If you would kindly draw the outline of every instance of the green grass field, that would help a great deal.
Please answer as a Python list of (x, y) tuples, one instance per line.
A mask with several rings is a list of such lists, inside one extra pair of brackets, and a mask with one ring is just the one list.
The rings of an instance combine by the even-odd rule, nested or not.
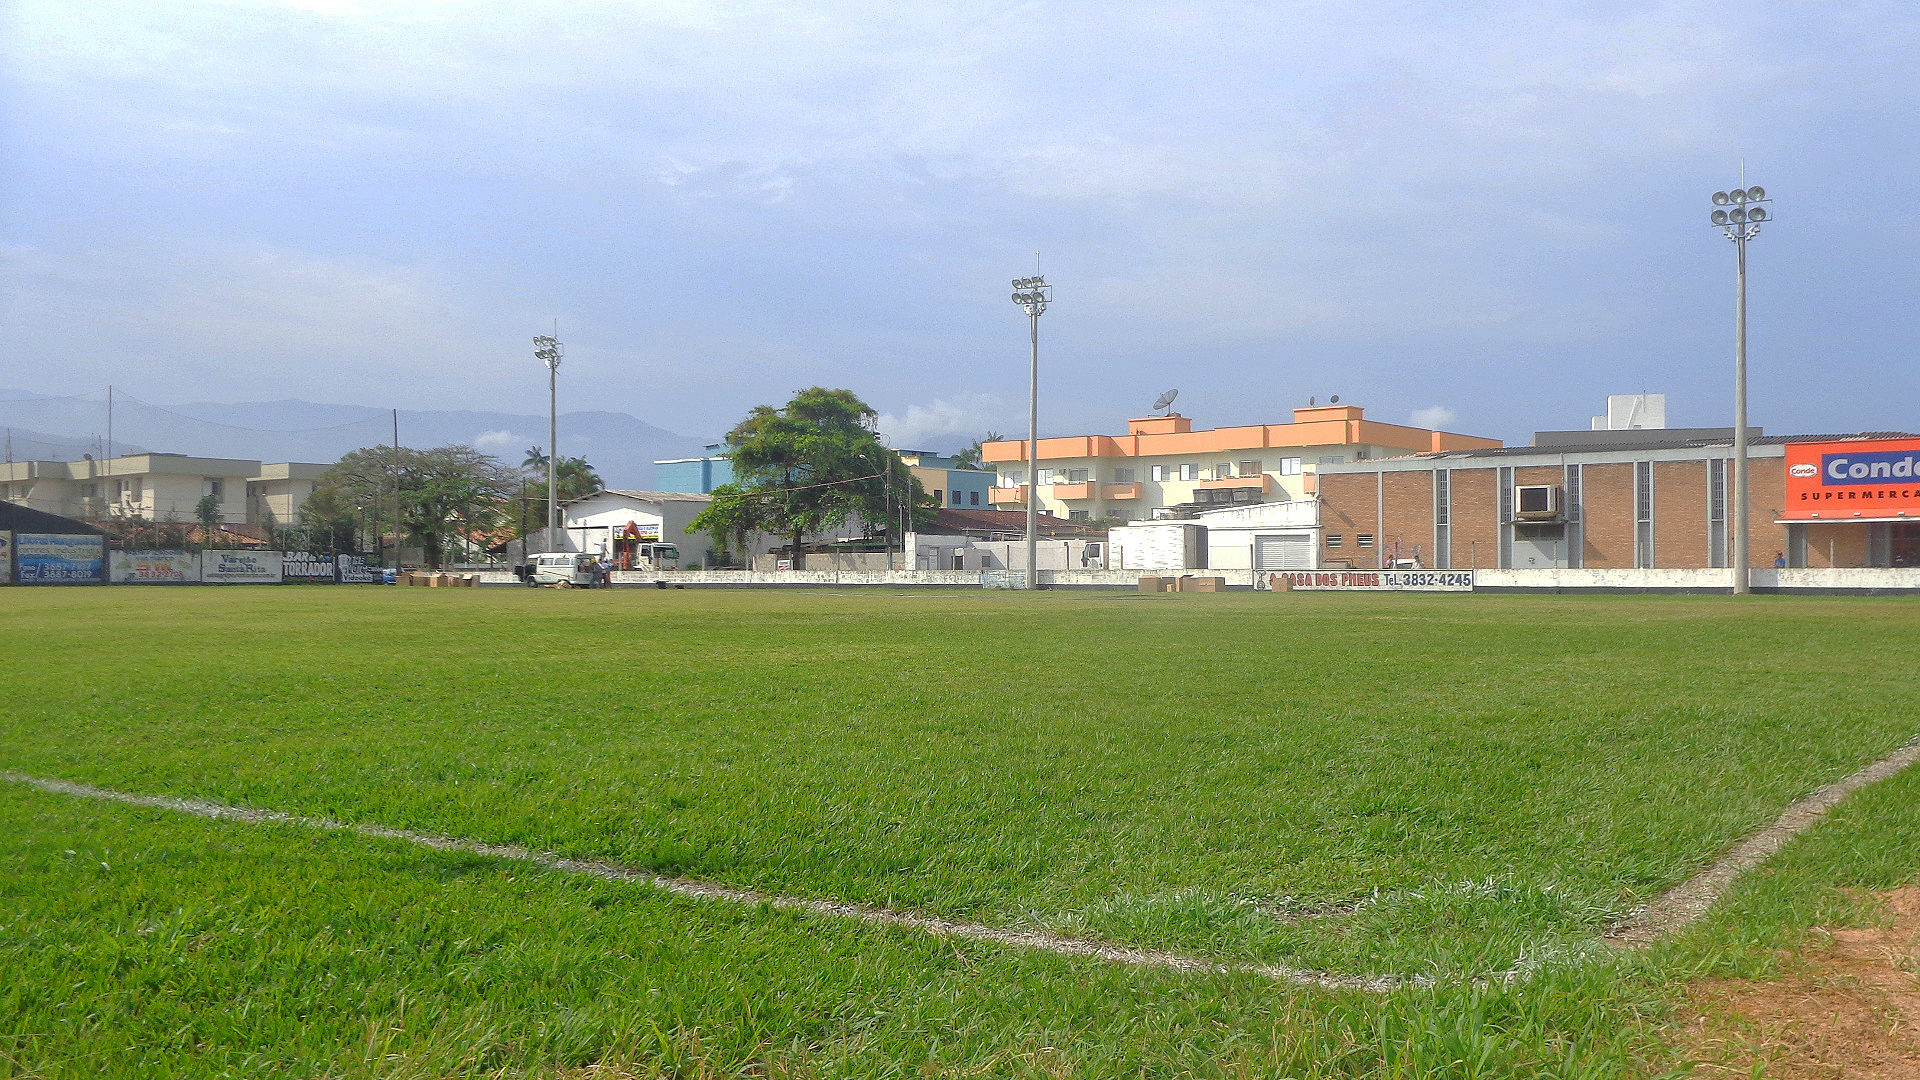
[[(1797, 797), (1888, 752), (1920, 731), (1920, 605), (1899, 599), (925, 593), (121, 588), (0, 592), (0, 627), (11, 662), (0, 723), (0, 769), (145, 794), (184, 796), (531, 847), (789, 895), (851, 901), (1213, 957), (1342, 973), (1440, 976), (1442, 985), (1381, 995), (1319, 992), (1252, 977), (1145, 970), (710, 901), (351, 835), (203, 819), (0, 787), (0, 1076), (557, 1075), (599, 1064), (649, 1075), (1635, 1076), (1680, 1067), (1663, 1034), (1677, 981), (1704, 970), (1753, 970), (1811, 920), (1845, 914), (1844, 885), (1894, 884), (1920, 871), (1920, 818), (1905, 776), (1866, 793), (1748, 882), (1708, 923), (1648, 955), (1617, 956), (1594, 940), (1609, 921), (1698, 869)], [(1518, 964), (1537, 975), (1509, 988), (1471, 981)]]

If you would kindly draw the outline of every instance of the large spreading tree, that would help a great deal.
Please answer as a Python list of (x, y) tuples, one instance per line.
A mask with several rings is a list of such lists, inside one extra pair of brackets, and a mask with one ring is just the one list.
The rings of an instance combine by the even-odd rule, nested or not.
[(508, 500), (519, 490), (520, 474), (496, 459), (469, 446), (451, 445), (427, 450), (381, 446), (353, 451), (341, 459), (321, 480), (314, 494), (324, 496), (324, 505), (351, 506), (376, 522), (383, 511), (390, 522), (397, 501), (400, 536), (419, 542), (429, 566), (438, 568), (447, 555), (459, 553), (506, 522)]
[(903, 517), (914, 526), (926, 523), (933, 511), (922, 488), (904, 463), (883, 445), (873, 426), (878, 414), (849, 390), (814, 387), (798, 392), (784, 407), (758, 406), (728, 434), (725, 455), (732, 464), (733, 482), (713, 489), (711, 503), (687, 528), (741, 541), (751, 532), (770, 533), (787, 539), (793, 568), (803, 568), (805, 536), (828, 532), (858, 518), (871, 533), (892, 536)]

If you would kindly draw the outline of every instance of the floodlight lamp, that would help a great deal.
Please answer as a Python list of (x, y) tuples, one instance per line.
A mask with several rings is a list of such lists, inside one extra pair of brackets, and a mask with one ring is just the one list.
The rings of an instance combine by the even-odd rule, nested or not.
[(1744, 209), (1736, 208), (1729, 215), (1733, 223), (1737, 224), (1745, 222), (1748, 216)]
[(1717, 226), (1723, 226), (1729, 224), (1729, 216), (1726, 210), (1720, 209), (1716, 209), (1710, 214), (1712, 223)]
[(1765, 189), (1757, 186), (1747, 188), (1747, 194), (1749, 201), (1763, 201), (1766, 197)]
[(1729, 204), (1732, 200), (1727, 192), (1722, 191), (1714, 193), (1712, 200), (1713, 204), (1717, 206), (1724, 206)]
[(1730, 192), (1730, 197), (1735, 204), (1743, 204), (1748, 201), (1748, 192), (1744, 189), (1735, 189)]
[(1755, 206), (1748, 210), (1748, 219), (1753, 222), (1759, 222), (1767, 220), (1768, 216), (1767, 212), (1763, 207)]

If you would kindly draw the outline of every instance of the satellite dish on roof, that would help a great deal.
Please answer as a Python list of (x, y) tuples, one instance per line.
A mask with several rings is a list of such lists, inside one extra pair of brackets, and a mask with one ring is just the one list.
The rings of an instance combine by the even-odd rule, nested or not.
[(1151, 408), (1155, 410), (1167, 409), (1177, 397), (1179, 392), (1177, 388), (1168, 390), (1156, 399)]
[(1340, 400), (1338, 394), (1330, 396), (1330, 404), (1337, 404)]

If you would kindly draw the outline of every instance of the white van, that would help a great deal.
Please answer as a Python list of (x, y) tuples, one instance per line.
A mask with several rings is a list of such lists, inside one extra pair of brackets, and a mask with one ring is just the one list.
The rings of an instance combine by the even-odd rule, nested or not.
[(596, 581), (597, 557), (591, 554), (563, 552), (535, 554), (532, 558), (528, 585), (541, 586), (551, 585), (562, 588), (591, 587)]

